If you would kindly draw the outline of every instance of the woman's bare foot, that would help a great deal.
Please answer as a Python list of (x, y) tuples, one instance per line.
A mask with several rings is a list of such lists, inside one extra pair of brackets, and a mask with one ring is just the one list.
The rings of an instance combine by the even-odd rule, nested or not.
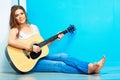
[(95, 73), (99, 73), (101, 69), (104, 65), (106, 57), (104, 55), (101, 60), (98, 62), (96, 63), (100, 66), (95, 70)]
[(91, 64), (93, 63), (89, 63), (88, 66), (88, 74), (92, 73), (96, 72), (95, 71), (99, 66), (99, 64), (97, 63)]

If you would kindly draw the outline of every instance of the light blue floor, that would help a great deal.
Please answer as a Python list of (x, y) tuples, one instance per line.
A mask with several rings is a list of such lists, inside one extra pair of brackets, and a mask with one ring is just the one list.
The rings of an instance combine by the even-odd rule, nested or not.
[(22, 74), (17, 74), (14, 72), (1, 72), (0, 75), (0, 80), (120, 80), (120, 66), (106, 66), (101, 70), (100, 74), (87, 75), (83, 74), (70, 74), (60, 73), (50, 72), (52, 73), (44, 72), (37, 72), (28, 74), (20, 75)]

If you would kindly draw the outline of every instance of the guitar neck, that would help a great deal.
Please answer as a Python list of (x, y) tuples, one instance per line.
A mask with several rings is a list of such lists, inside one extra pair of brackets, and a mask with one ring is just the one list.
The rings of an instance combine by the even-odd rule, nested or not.
[(55, 35), (51, 37), (46, 40), (45, 40), (37, 45), (40, 47), (42, 47), (48, 44), (48, 43), (53, 41), (57, 39), (59, 34), (61, 33), (65, 34), (69, 32), (66, 30), (65, 30), (61, 32), (60, 33)]

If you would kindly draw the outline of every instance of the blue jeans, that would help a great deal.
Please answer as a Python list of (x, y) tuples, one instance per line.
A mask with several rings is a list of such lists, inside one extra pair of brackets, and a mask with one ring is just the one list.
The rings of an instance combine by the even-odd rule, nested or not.
[(39, 60), (35, 67), (32, 69), (32, 72), (55, 72), (70, 73), (88, 73), (88, 66), (89, 62), (86, 62), (79, 60), (67, 55), (68, 54), (62, 53), (61, 54), (49, 55)]

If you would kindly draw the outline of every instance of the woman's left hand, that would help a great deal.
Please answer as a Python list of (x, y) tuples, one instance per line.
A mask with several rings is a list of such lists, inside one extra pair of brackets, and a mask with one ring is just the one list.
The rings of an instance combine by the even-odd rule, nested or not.
[(58, 36), (57, 40), (59, 40), (65, 35), (63, 33), (59, 33)]

